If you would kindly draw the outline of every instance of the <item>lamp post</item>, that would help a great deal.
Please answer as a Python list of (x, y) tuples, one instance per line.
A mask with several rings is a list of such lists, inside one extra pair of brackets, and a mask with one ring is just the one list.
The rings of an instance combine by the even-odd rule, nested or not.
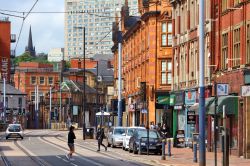
[(3, 96), (3, 102), (4, 116), (4, 124), (6, 124), (6, 81), (4, 77), (3, 79), (3, 83), (4, 81), (3, 87), (4, 91)]
[(199, 85), (200, 92), (199, 99), (199, 106), (200, 104), (199, 111), (199, 155), (199, 164), (200, 166), (204, 166), (206, 165), (206, 161), (205, 136), (205, 95), (204, 76), (204, 52), (204, 0), (200, 0), (199, 11), (199, 15), (200, 19), (199, 24), (199, 72), (200, 70)]
[(84, 68), (83, 75), (83, 96), (82, 100), (83, 106), (83, 140), (85, 140), (85, 131), (86, 127), (85, 116), (86, 99), (85, 92), (86, 94), (85, 87), (85, 82), (86, 84), (85, 79), (85, 27), (73, 27), (76, 29), (82, 29), (83, 31), (83, 70)]
[(50, 96), (49, 101), (49, 127), (51, 130), (51, 116), (52, 102), (52, 88), (50, 85), (49, 98)]

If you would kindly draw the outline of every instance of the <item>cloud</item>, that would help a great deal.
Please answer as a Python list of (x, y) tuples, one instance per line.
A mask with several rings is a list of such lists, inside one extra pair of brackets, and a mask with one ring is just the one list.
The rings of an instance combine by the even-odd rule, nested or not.
[[(28, 42), (29, 27), (32, 26), (33, 43), (36, 48), (37, 53), (42, 52), (47, 53), (51, 48), (58, 47), (64, 47), (64, 13), (30, 13), (30, 14), (25, 21), (22, 32), (17, 48), (17, 56), (23, 53)], [(60, 11), (60, 12), (64, 11), (64, 0), (39, 0), (32, 12), (43, 12)], [(10, 0), (6, 4), (6, 0), (0, 0), (0, 9), (3, 10), (27, 11), (29, 11), (33, 4), (34, 4), (35, 0)], [(22, 19), (18, 18), (10, 17), (11, 25), (11, 33), (18, 36), (22, 22)], [(12, 44), (12, 49), (15, 49), (16, 43)], [(17, 15), (22, 15), (22, 13), (10, 13)]]

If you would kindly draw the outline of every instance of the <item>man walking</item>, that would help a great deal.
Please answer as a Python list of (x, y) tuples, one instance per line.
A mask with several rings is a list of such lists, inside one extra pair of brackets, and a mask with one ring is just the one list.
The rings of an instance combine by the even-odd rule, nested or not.
[(68, 136), (68, 144), (70, 152), (67, 154), (66, 155), (67, 159), (69, 160), (73, 160), (72, 157), (72, 156), (75, 151), (74, 143), (74, 139), (76, 139), (74, 132), (74, 126), (70, 126)]
[(99, 125), (98, 128), (97, 134), (98, 144), (98, 150), (97, 150), (99, 153), (101, 144), (105, 149), (106, 152), (107, 150), (107, 146), (106, 146), (102, 143), (104, 138), (104, 130), (102, 127), (101, 129)]

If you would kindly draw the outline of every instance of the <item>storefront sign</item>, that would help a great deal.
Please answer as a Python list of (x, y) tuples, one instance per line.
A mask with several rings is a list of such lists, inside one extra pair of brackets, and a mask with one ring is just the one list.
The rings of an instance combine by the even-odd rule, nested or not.
[(147, 114), (147, 109), (143, 109), (142, 108), (141, 113), (146, 114)]
[(177, 142), (177, 146), (184, 145), (185, 141), (185, 134), (184, 130), (177, 130), (177, 136), (176, 134)]
[(195, 111), (187, 111), (187, 124), (195, 124), (196, 122)]
[(175, 105), (174, 108), (176, 110), (182, 110), (183, 108), (183, 106), (181, 105)]
[(250, 96), (250, 85), (246, 86), (241, 86), (241, 96), (246, 96), (244, 97), (249, 96)]
[(194, 105), (192, 104), (196, 103), (196, 91), (194, 90), (189, 91), (185, 92), (185, 104), (188, 105)]
[(157, 98), (157, 102), (158, 104), (169, 105), (170, 101), (170, 97), (168, 96), (158, 96)]
[(217, 96), (223, 96), (228, 95), (228, 84), (217, 84), (217, 89), (216, 87), (217, 92)]

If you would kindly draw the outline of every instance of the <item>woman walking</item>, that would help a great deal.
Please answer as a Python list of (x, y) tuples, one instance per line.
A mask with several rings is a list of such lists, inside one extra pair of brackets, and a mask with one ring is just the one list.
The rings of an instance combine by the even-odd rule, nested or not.
[(67, 159), (69, 160), (73, 160), (72, 156), (75, 151), (74, 143), (74, 139), (76, 139), (74, 132), (74, 126), (72, 126), (69, 128), (68, 139), (68, 145), (70, 150), (68, 154), (66, 154)]

